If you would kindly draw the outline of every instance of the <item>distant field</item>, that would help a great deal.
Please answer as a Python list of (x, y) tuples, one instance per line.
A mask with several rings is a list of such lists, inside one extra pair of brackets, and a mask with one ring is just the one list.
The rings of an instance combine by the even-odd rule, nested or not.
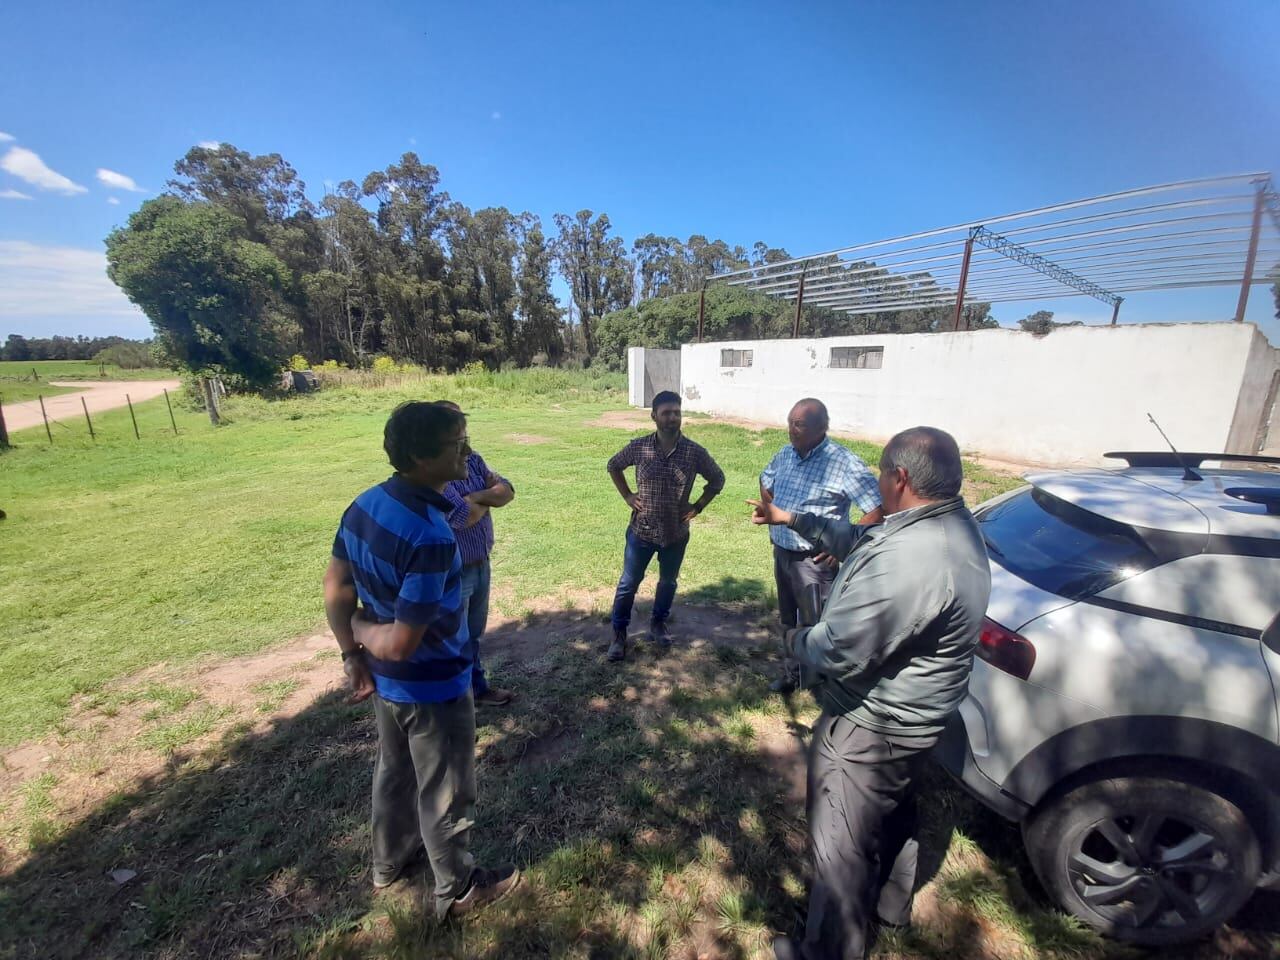
[(154, 380), (171, 379), (177, 375), (174, 371), (160, 368), (123, 369), (111, 364), (100, 365), (93, 361), (0, 361), (0, 403), (7, 404), (34, 400), (39, 396), (50, 396), (70, 392), (75, 388), (52, 387), (49, 381), (82, 380), (92, 381), (115, 380)]

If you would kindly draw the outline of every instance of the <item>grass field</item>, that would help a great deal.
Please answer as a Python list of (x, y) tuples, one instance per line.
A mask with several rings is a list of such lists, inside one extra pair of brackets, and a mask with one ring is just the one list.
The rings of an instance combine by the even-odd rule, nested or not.
[(175, 371), (157, 368), (123, 369), (111, 364), (100, 365), (93, 361), (0, 361), (0, 403), (7, 404), (33, 400), (42, 395), (47, 397), (71, 391), (75, 388), (53, 387), (48, 381), (81, 380), (95, 381), (110, 380), (149, 380), (170, 379), (176, 376)]
[[(602, 662), (603, 615), (618, 572), (626, 513), (603, 464), (644, 422), (623, 408), (621, 378), (539, 372), (420, 379), (376, 391), (348, 388), (276, 402), (231, 398), (226, 426), (214, 429), (203, 415), (181, 410), (174, 438), (162, 400), (138, 408), (143, 441), (134, 440), (126, 411), (103, 415), (99, 442), (23, 431), (0, 461), (0, 556), (3, 560), (0, 739), (24, 765), (0, 799), (0, 957), (576, 957), (767, 958), (769, 930), (788, 928), (806, 876), (800, 745), (815, 711), (802, 697), (789, 704), (764, 692), (776, 655), (770, 619), (771, 568), (765, 534), (746, 521), (757, 472), (786, 437), (688, 417), (685, 431), (709, 448), (729, 476), (725, 492), (695, 524), (674, 625), (685, 644), (662, 660), (643, 650), (622, 669)], [(349, 707), (330, 689), (341, 671), (329, 642), (292, 643), (322, 623), (319, 581), (339, 514), (354, 495), (389, 472), (379, 442), (386, 413), (407, 397), (457, 399), (469, 413), (472, 442), (517, 488), (517, 501), (497, 514), (496, 615), (514, 618), (486, 641), (497, 680), (521, 691), (511, 710), (481, 713), (478, 734), (479, 817), (474, 844), (482, 860), (513, 855), (529, 874), (521, 893), (471, 923), (441, 929), (422, 919), (421, 880), (374, 899), (368, 886), (368, 794), (375, 738), (369, 707)], [(925, 800), (925, 877), (916, 929), (882, 940), (879, 957), (1131, 957), (1048, 907), (1022, 857), (1016, 832), (939, 782)], [(1228, 932), (1228, 940), (1177, 957), (1267, 956), (1268, 934)], [(965, 494), (977, 501), (1018, 481), (969, 466)], [(852, 444), (868, 460), (877, 448)]]

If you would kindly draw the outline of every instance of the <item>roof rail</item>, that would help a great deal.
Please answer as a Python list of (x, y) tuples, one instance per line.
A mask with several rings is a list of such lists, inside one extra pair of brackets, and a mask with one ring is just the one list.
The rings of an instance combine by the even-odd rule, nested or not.
[(1157, 451), (1119, 451), (1103, 453), (1104, 458), (1125, 460), (1130, 467), (1152, 467), (1197, 468), (1205, 461), (1222, 461), (1271, 464), (1280, 466), (1280, 457), (1246, 454)]

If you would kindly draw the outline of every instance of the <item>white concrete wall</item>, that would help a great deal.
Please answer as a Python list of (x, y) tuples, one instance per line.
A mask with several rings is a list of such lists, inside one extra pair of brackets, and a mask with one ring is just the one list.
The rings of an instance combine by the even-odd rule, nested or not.
[(628, 389), (630, 405), (638, 407), (648, 407), (656, 394), (664, 390), (679, 392), (681, 380), (681, 355), (680, 350), (631, 347), (627, 350), (628, 360)]
[[(681, 369), (683, 408), (783, 425), (788, 408), (799, 398), (814, 395), (828, 404), (833, 429), (880, 441), (907, 427), (924, 423), (952, 432), (964, 450), (1017, 461), (1060, 464), (1100, 463), (1102, 452), (1120, 449), (1163, 449), (1163, 442), (1145, 416), (1150, 411), (1182, 450), (1226, 450), (1256, 332), (1252, 324), (1186, 323), (1059, 328), (1044, 338), (1006, 329), (950, 333), (867, 336), (686, 345), (682, 350)], [(883, 346), (881, 369), (842, 369), (828, 367), (831, 346)], [(754, 350), (752, 367), (720, 368), (720, 350), (727, 347)]]
[(1260, 332), (1255, 332), (1244, 371), (1228, 448), (1230, 452), (1250, 454), (1280, 446), (1280, 429), (1272, 429), (1272, 436), (1268, 440), (1268, 424), (1272, 417), (1276, 398), (1272, 387), (1280, 368), (1280, 349), (1273, 348)]

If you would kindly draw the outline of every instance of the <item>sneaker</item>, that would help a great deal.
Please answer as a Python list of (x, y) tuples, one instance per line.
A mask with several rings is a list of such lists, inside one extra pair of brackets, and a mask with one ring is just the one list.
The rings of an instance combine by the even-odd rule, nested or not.
[(649, 639), (664, 649), (671, 647), (671, 637), (665, 621), (654, 621), (650, 623), (648, 634)]
[(505, 864), (495, 869), (475, 868), (472, 873), (469, 885), (465, 893), (451, 904), (448, 910), (448, 917), (462, 917), (502, 898), (517, 886), (521, 876), (519, 870), (513, 864)]
[(613, 640), (609, 647), (607, 655), (607, 660), (615, 662), (624, 661), (626, 653), (626, 630), (623, 628), (615, 628)]
[(515, 697), (514, 692), (502, 688), (490, 687), (483, 692), (474, 695), (474, 702), (478, 705), (504, 706), (509, 704)]

